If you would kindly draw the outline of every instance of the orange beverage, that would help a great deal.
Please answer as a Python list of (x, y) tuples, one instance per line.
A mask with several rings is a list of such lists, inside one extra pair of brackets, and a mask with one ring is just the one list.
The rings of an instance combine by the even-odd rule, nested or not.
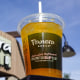
[(62, 78), (62, 57), (61, 53), (62, 43), (61, 44), (62, 40), (62, 26), (59, 24), (55, 22), (45, 21), (41, 22), (37, 21), (35, 22), (31, 22), (23, 26), (23, 28), (21, 30), (21, 36), (23, 45), (23, 49), (25, 61), (26, 73), (26, 75), (37, 75), (44, 76), (53, 77)]

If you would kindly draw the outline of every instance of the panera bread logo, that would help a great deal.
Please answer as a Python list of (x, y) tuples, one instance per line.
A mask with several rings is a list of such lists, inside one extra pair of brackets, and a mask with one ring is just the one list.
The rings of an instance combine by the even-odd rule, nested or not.
[(11, 41), (1, 36), (0, 37), (0, 66), (4, 67), (7, 71), (8, 70), (11, 68)]
[(49, 47), (55, 43), (53, 40), (42, 40), (32, 39), (31, 42), (33, 46), (38, 45), (38, 47)]
[(47, 44), (45, 45), (50, 44), (52, 44), (50, 45), (54, 44), (54, 41), (52, 40), (38, 40), (35, 39), (31, 40), (33, 47), (34, 45), (43, 44)]

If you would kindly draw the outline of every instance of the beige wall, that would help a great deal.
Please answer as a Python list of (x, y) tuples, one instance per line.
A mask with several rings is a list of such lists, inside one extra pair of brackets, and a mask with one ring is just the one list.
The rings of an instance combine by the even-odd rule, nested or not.
[[(11, 68), (10, 70), (5, 70), (4, 67), (0, 67), (0, 76), (2, 76), (1, 73), (5, 73), (9, 75), (13, 75), (21, 79), (21, 78), (25, 77), (25, 71), (24, 66), (22, 60), (23, 56), (21, 48), (19, 51), (19, 48), (20, 47), (22, 46), (17, 47), (19, 46), (18, 45), (15, 38), (6, 33), (5, 33), (1, 31), (0, 32), (0, 36), (4, 37), (4, 38), (9, 40), (10, 42), (11, 40), (11, 66), (10, 64)], [(22, 54), (22, 59), (21, 57)], [(20, 51), (21, 49), (21, 53)]]
[(18, 79), (14, 77), (10, 77), (6, 80), (18, 80)]

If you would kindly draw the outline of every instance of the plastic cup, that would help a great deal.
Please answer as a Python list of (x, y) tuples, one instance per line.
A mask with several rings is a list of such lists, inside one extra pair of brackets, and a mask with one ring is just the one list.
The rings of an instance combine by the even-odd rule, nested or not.
[(62, 51), (61, 53), (62, 45), (62, 33), (64, 25), (64, 22), (61, 17), (55, 14), (43, 13), (39, 14), (34, 14), (26, 17), (22, 20), (21, 21), (18, 26), (18, 31), (21, 35), (22, 42), (23, 46), (24, 59), (25, 61), (26, 73), (27, 77), (29, 75), (37, 75), (44, 76), (53, 77), (62, 78)]

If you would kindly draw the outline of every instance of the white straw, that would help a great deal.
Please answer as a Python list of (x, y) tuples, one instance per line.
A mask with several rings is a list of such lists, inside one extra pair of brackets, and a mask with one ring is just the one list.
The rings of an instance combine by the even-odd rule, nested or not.
[[(41, 13), (42, 13), (42, 2), (40, 0), (38, 6), (39, 4), (39, 13)], [(42, 22), (42, 18), (41, 14), (40, 14), (39, 18), (39, 22)]]
[(39, 1), (39, 13), (42, 13), (42, 3), (43, 2)]

